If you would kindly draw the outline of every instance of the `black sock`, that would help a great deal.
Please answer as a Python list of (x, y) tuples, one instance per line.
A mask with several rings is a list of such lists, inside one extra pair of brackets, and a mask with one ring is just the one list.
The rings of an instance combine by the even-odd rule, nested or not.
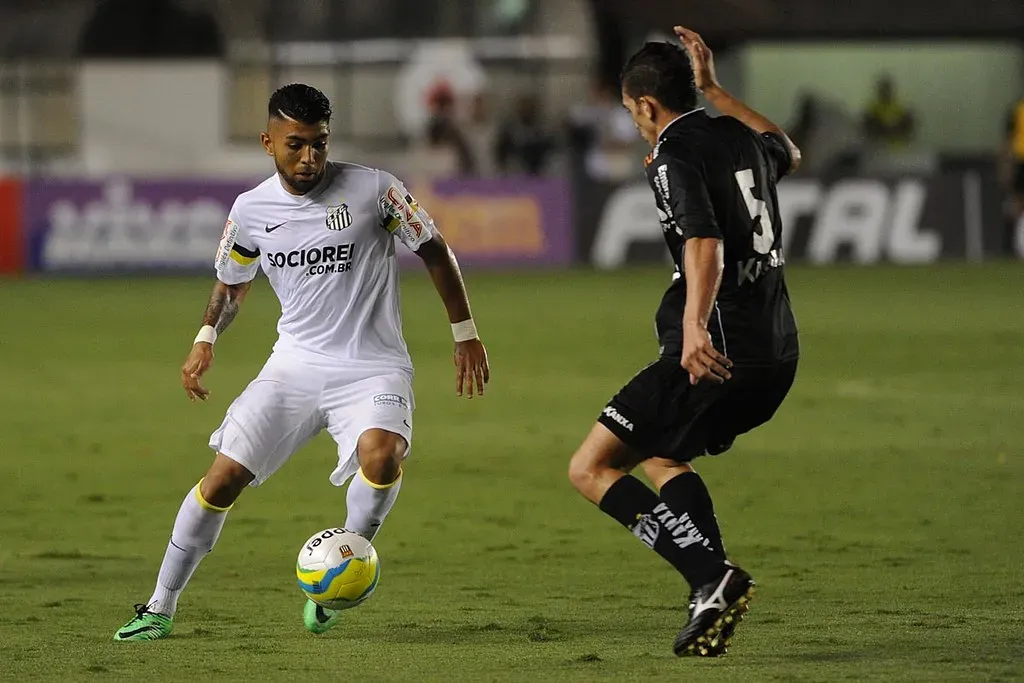
[(723, 561), (727, 558), (720, 529), (714, 512), (713, 503), (709, 492), (700, 476), (695, 472), (687, 472), (673, 478), (664, 484), (660, 491), (660, 499), (674, 512), (681, 516), (687, 515), (702, 536), (707, 539), (711, 550)]
[(706, 547), (711, 543), (696, 528), (694, 523), (684, 515), (678, 516), (649, 488), (632, 476), (626, 475), (610, 487), (601, 500), (599, 506), (601, 510), (621, 523), (643, 542), (676, 568), (693, 588), (715, 579), (723, 573), (722, 559)]

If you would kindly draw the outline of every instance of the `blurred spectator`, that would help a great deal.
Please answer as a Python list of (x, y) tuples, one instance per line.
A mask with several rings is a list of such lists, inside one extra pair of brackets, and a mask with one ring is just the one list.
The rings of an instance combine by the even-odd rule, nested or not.
[[(451, 109), (467, 113), (466, 105), (484, 92), (488, 79), (486, 71), (470, 49), (467, 41), (443, 41), (423, 40), (416, 43), (407, 62), (401, 66), (394, 82), (394, 106), (401, 131), (411, 140), (423, 137), (435, 108), (431, 100), (439, 88), (446, 89), (453, 99)], [(460, 121), (465, 121), (465, 117), (458, 117)]]
[(544, 172), (553, 144), (552, 136), (544, 129), (540, 113), (540, 103), (535, 95), (527, 95), (520, 98), (514, 112), (500, 125), (496, 149), (496, 159), (498, 168), (504, 173), (524, 173), (528, 175), (539, 175)]
[(1010, 110), (1006, 123), (1006, 140), (1003, 152), (1000, 177), (1007, 196), (1007, 222), (1003, 245), (1005, 253), (1014, 254), (1017, 223), (1024, 218), (1024, 96)]
[(887, 149), (896, 149), (908, 146), (913, 140), (915, 123), (914, 116), (909, 107), (899, 100), (896, 94), (895, 86), (890, 76), (884, 75), (877, 80), (875, 97), (869, 104), (864, 114), (863, 125), (870, 142)]
[(576, 152), (583, 155), (586, 172), (591, 178), (617, 181), (636, 175), (638, 162), (650, 149), (643, 150), (643, 143), (629, 114), (623, 107), (618, 89), (605, 83), (597, 82), (592, 86), (590, 102), (576, 105), (570, 110), (569, 119), (570, 139)]
[(496, 166), (493, 156), (493, 152), (497, 135), (497, 127), (491, 114), (487, 98), (482, 92), (474, 94), (469, 98), (468, 107), (468, 120), (460, 126), (469, 148), (475, 164), (475, 176), (480, 177), (493, 177), (496, 173)]
[(119, 58), (218, 57), (224, 55), (223, 39), (215, 19), (205, 10), (190, 11), (174, 0), (106, 0), (100, 2), (84, 30), (79, 46), (82, 57)]
[(859, 121), (849, 115), (841, 105), (810, 91), (799, 94), (795, 116), (786, 129), (803, 152), (803, 161), (798, 172), (804, 175), (825, 174), (843, 169), (849, 169), (857, 165), (862, 137)]
[(802, 92), (798, 98), (796, 116), (792, 123), (788, 125), (787, 130), (791, 138), (800, 149), (805, 160), (809, 161), (815, 157), (814, 143), (821, 126), (820, 107), (814, 95), (809, 92)]
[(451, 177), (473, 175), (476, 169), (476, 164), (466, 138), (460, 128), (456, 114), (456, 103), (453, 90), (446, 83), (439, 83), (430, 92), (428, 96), (429, 117), (423, 139), (415, 143), (406, 160), (410, 175), (418, 180), (426, 180)]
[(819, 127), (819, 108), (815, 96), (809, 92), (802, 92), (798, 97), (796, 117), (787, 129), (792, 140), (802, 151), (809, 146), (813, 135)]
[(455, 95), (453, 90), (446, 83), (440, 83), (429, 96), (430, 116), (427, 127), (427, 135), (428, 147), (446, 149), (453, 151), (458, 161), (458, 171), (460, 175), (473, 175), (476, 170), (476, 163), (466, 137), (461, 129), (457, 116)]

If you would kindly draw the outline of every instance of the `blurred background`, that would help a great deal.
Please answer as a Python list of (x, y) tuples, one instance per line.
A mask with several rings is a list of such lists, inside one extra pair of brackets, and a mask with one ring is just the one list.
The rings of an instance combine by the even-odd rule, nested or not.
[(273, 170), (258, 145), (268, 95), (279, 85), (302, 80), (323, 89), (336, 105), (332, 157), (386, 168), (406, 180), (442, 225), (468, 265), (589, 265), (606, 268), (665, 259), (652, 200), (641, 176), (644, 148), (619, 100), (617, 74), (624, 59), (647, 39), (669, 39), (670, 26), (683, 21), (702, 32), (714, 50), (723, 84), (786, 128), (804, 150), (805, 166), (780, 189), (789, 261), (925, 263), (943, 259), (976, 261), (1024, 255), (1024, 9), (1017, 0), (951, 1), (937, 6), (924, 0), (865, 0), (847, 8), (826, 6), (814, 0), (692, 0), (684, 10), (670, 0), (374, 0), (6, 0), (0, 7), (0, 242), (0, 271), (149, 269), (206, 270), (232, 197)]

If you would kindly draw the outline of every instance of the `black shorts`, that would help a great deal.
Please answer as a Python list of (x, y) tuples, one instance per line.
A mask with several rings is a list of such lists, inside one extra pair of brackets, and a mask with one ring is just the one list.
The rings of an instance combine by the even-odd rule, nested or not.
[(732, 378), (721, 385), (705, 381), (692, 385), (678, 358), (660, 358), (639, 372), (611, 399), (598, 419), (630, 448), (647, 457), (662, 457), (685, 462), (706, 454), (718, 454), (729, 448), (736, 437), (753, 429), (770, 420), (784, 400), (795, 379), (797, 364), (796, 359), (765, 367), (737, 367), (732, 369)]

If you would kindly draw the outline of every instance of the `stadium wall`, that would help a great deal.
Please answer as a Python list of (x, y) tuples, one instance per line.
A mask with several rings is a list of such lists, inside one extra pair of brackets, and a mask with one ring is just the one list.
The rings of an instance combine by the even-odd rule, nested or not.
[[(112, 177), (104, 179), (0, 179), (0, 273), (113, 273), (208, 272), (233, 197), (257, 183), (259, 178), (189, 180)], [(873, 264), (882, 262), (911, 265), (946, 260), (979, 261), (1006, 255), (1006, 241), (1024, 259), (1024, 219), (1007, 238), (996, 179), (976, 171), (922, 176), (888, 177), (792, 178), (779, 185), (779, 202), (785, 225), (786, 255), (789, 262)], [(433, 215), (467, 268), (562, 268), (582, 264), (604, 269), (666, 261), (659, 224), (649, 189), (643, 181), (619, 185), (591, 182), (572, 188), (560, 179), (449, 180), (410, 184), (410, 189)]]
[(915, 145), (948, 153), (995, 151), (1005, 138), (1005, 114), (1017, 100), (1024, 77), (1024, 49), (1019, 42), (993, 43), (882, 43), (750, 43), (740, 52), (748, 103), (774, 120), (786, 121), (792, 118), (793, 106), (803, 92), (811, 92), (854, 113), (862, 112), (874, 94), (875, 82), (880, 74), (889, 74), (894, 80), (900, 99), (918, 114)]

